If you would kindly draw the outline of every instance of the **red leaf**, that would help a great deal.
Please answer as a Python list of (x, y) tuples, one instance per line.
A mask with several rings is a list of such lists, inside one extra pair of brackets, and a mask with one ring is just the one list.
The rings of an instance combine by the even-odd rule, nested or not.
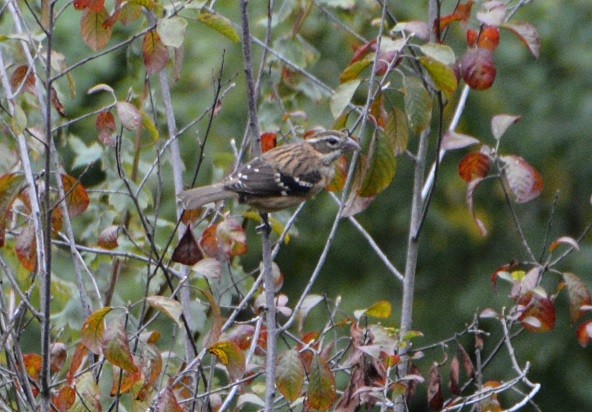
[(592, 305), (592, 299), (589, 290), (577, 275), (565, 272), (562, 276), (567, 287), (569, 303), (571, 323), (576, 323), (583, 315), (583, 314), (580, 308), (583, 306), (588, 306)]
[(509, 187), (513, 193), (517, 203), (525, 203), (530, 201), (539, 196), (543, 190), (544, 184), (541, 175), (529, 164), (522, 157), (514, 155), (500, 157), (504, 165), (504, 176)]
[(490, 88), (494, 82), (496, 77), (496, 68), (492, 51), (480, 48), (472, 48), (467, 51), (461, 60), (460, 69), (463, 79), (469, 87), (475, 90), (484, 90)]
[(173, 252), (171, 259), (171, 261), (191, 266), (198, 262), (204, 257), (200, 250), (196, 239), (190, 226), (187, 226), (185, 232)]
[(167, 65), (169, 58), (168, 50), (160, 38), (159, 34), (154, 29), (145, 35), (142, 50), (144, 64), (147, 70), (148, 74), (156, 74), (163, 70)]
[(116, 142), (113, 136), (116, 129), (115, 118), (113, 114), (109, 111), (105, 111), (98, 114), (96, 122), (96, 128), (99, 133), (98, 137), (99, 141), (107, 146), (111, 147), (115, 146)]
[(473, 4), (473, 0), (470, 0), (463, 4), (459, 4), (455, 11), (452, 14), (442, 17), (434, 23), (439, 23), (439, 32), (441, 32), (447, 28), (451, 24), (455, 22), (468, 22), (470, 17)]
[(268, 132), (266, 133), (262, 133), (260, 139), (261, 152), (264, 153), (276, 147), (277, 143), (277, 134), (275, 133)]
[(554, 329), (556, 318), (556, 312), (554, 303), (547, 297), (542, 296), (536, 292), (531, 291), (522, 296), (518, 301), (518, 310), (522, 312), (518, 319), (526, 330), (533, 332), (546, 332)]
[(578, 327), (577, 334), (577, 339), (579, 343), (582, 347), (585, 347), (591, 342), (592, 338), (592, 320), (591, 320), (582, 324)]
[(468, 183), (469, 183), (476, 179), (480, 179), (484, 178), (488, 175), (491, 161), (488, 156), (480, 152), (473, 152), (466, 155), (459, 164), (458, 169), (459, 176)]

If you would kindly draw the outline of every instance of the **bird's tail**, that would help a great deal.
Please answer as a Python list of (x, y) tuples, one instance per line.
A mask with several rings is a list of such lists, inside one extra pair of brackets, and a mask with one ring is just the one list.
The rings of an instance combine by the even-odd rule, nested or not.
[(209, 203), (216, 202), (222, 200), (234, 198), (238, 198), (238, 194), (225, 189), (223, 183), (218, 183), (212, 185), (190, 189), (182, 192), (178, 195), (178, 199), (184, 208), (188, 210), (197, 209)]

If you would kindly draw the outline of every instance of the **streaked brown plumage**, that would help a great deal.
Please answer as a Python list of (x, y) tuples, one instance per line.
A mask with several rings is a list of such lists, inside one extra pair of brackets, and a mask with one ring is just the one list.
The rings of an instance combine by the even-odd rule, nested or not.
[(359, 149), (359, 145), (343, 133), (335, 131), (323, 131), (304, 141), (277, 147), (255, 158), (227, 177), (220, 183), (188, 190), (179, 194), (179, 200), (186, 209), (196, 209), (213, 202), (234, 198), (263, 212), (271, 212), (294, 206), (313, 196), (329, 184), (334, 175), (333, 162), (346, 152)]

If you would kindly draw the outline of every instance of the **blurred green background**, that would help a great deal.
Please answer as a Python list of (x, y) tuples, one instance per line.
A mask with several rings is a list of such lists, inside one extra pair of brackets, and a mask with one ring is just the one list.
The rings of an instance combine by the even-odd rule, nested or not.
[[(543, 195), (530, 203), (515, 206), (527, 238), (536, 255), (540, 255), (547, 230), (551, 239), (566, 235), (577, 237), (591, 220), (590, 203), (592, 185), (592, 4), (589, 0), (569, 1), (539, 0), (520, 10), (515, 19), (534, 23), (541, 36), (541, 57), (536, 61), (514, 35), (503, 31), (500, 48), (495, 52), (498, 74), (492, 89), (478, 93), (471, 92), (458, 131), (475, 136), (492, 145), (490, 118), (499, 113), (522, 115), (522, 121), (511, 127), (503, 139), (501, 152), (521, 155), (542, 174), (546, 185)], [(457, 176), (457, 163), (466, 152), (447, 155), (422, 236), (417, 276), (414, 327), (425, 335), (415, 345), (422, 346), (451, 336), (471, 322), (478, 309), (511, 307), (507, 285), (501, 285), (497, 295), (490, 285), (490, 275), (502, 264), (526, 258), (501, 191), (493, 185), (483, 185), (476, 194), (476, 209), (490, 231), (489, 237), (481, 238), (470, 218), (465, 201), (466, 184)], [(189, 20), (183, 68), (179, 81), (172, 85), (173, 101), (179, 128), (211, 106), (213, 92), (212, 79), (216, 77), (221, 60), (221, 50), (226, 50), (223, 79), (237, 84), (225, 97), (209, 137), (204, 168), (198, 179), (200, 184), (210, 182), (215, 153), (230, 152), (230, 139), (241, 140), (247, 120), (241, 46), (194, 20)], [(592, 353), (576, 344), (575, 328), (570, 325), (566, 297), (559, 296), (557, 329), (545, 334), (524, 333), (514, 340), (519, 362), (531, 361), (530, 379), (543, 385), (535, 400), (542, 410), (592, 411)], [(327, 262), (312, 292), (332, 297), (343, 296), (343, 311), (366, 307), (380, 299), (389, 299), (396, 309), (391, 325), (398, 325), (401, 289), (350, 222), (342, 221)], [(139, 95), (144, 82), (139, 40), (73, 71), (78, 96), (63, 101), (71, 117), (95, 110), (108, 101), (108, 96), (85, 94), (95, 84), (106, 83), (114, 87), (120, 100), (132, 89)], [(412, 162), (401, 156), (393, 184), (358, 219), (401, 272), (404, 267), (412, 176)], [(333, 219), (336, 204), (324, 193), (308, 203), (297, 223), (299, 235), (281, 251), (277, 262), (287, 278), (283, 290), (294, 303), (316, 264)], [(284, 45), (287, 54), (295, 46), (294, 56), (301, 56), (305, 41), (311, 46), (309, 70), (333, 88), (338, 86), (338, 76), (351, 58), (357, 40), (330, 25), (316, 5), (299, 33), (304, 42)], [(69, 7), (60, 18), (55, 49), (65, 54), (68, 65), (90, 55), (79, 35), (79, 13)], [(277, 90), (286, 98), (287, 110), (302, 110), (309, 116), (304, 126), (332, 126), (328, 98), (310, 99), (311, 93)], [(366, 39), (377, 34), (366, 13), (379, 18), (379, 7), (369, 2), (359, 1), (360, 10), (351, 13), (328, 8)], [(576, 273), (592, 288), (592, 244), (589, 236), (581, 243), (581, 250), (562, 262), (560, 269)], [(197, 160), (197, 137), (202, 138), (206, 123), (198, 123), (180, 138), (189, 182)], [(268, 98), (271, 88), (265, 83), (261, 115), (262, 131), (277, 131), (283, 111)], [(425, 19), (426, 1), (389, 2), (393, 14), (400, 20)], [(509, 360), (503, 353), (485, 373), (485, 380), (508, 376)], [(95, 140), (93, 118), (68, 129), (89, 145)], [(218, 2), (217, 9), (234, 21), (238, 21), (237, 2)], [(257, 266), (260, 254), (252, 233), (251, 250), (244, 260), (246, 269)], [(457, 28), (449, 33), (457, 55), (464, 53), (462, 42), (463, 30)], [(118, 25), (112, 44), (138, 30), (138, 25), (127, 28)], [(252, 19), (264, 18), (265, 2), (251, 1)], [(491, 344), (499, 339), (500, 329), (491, 320), (481, 325), (492, 332)], [(277, 27), (276, 37), (289, 34), (293, 17)], [(548, 274), (544, 284), (553, 292), (560, 278)], [(104, 178), (99, 171), (86, 177), (91, 187)], [(253, 32), (262, 39), (264, 24), (254, 25)], [(63, 79), (57, 86), (66, 95), (67, 85)], [(172, 201), (165, 206), (172, 219), (174, 205)], [(421, 371), (427, 374), (431, 362), (426, 361)], [(427, 355), (441, 360), (440, 351)], [(471, 342), (463, 337), (462, 342), (470, 350)], [(262, 51), (255, 47), (255, 62)], [(153, 86), (158, 89), (157, 78), (152, 77)]]

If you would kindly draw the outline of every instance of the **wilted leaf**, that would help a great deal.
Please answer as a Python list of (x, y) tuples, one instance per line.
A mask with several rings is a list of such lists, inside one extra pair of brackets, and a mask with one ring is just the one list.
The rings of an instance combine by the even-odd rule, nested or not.
[(0, 248), (4, 246), (5, 238), (5, 233), (6, 223), (8, 219), (8, 216), (11, 211), (13, 202), (26, 185), (25, 175), (21, 174), (12, 173), (14, 174), (5, 174), (0, 177)]
[(86, 188), (75, 178), (65, 174), (61, 174), (62, 185), (66, 196), (67, 207), (71, 217), (75, 217), (80, 215), (88, 208), (90, 201)]
[(125, 101), (119, 101), (116, 105), (118, 115), (121, 122), (124, 128), (128, 130), (136, 130), (140, 126), (142, 118), (141, 114), (137, 107), (130, 103)]
[[(103, 352), (107, 361), (113, 365), (114, 379), (111, 391), (112, 396), (129, 392), (135, 384), (139, 382), (141, 378), (141, 372), (140, 368), (131, 352), (128, 338), (122, 323), (118, 322), (106, 329), (102, 342)], [(114, 377), (119, 377), (119, 369), (123, 370), (121, 383)]]
[[(467, 135), (459, 133), (452, 131), (447, 131), (444, 135), (442, 139), (441, 146), (441, 150), (455, 150), (468, 147), (472, 145), (479, 144), (480, 142), (477, 138)], [(459, 167), (459, 174), (460, 172), (460, 165)]]
[(580, 249), (578, 242), (573, 238), (568, 236), (562, 236), (550, 244), (549, 248), (549, 252), (551, 253), (555, 251), (560, 244), (568, 245), (571, 249), (578, 250)]
[(500, 158), (504, 163), (504, 176), (509, 187), (515, 197), (516, 203), (525, 203), (530, 201), (539, 196), (543, 190), (544, 184), (542, 178), (536, 169), (526, 162), (522, 157), (514, 155), (508, 155)]
[(459, 164), (458, 169), (459, 176), (465, 181), (469, 183), (477, 179), (483, 179), (488, 175), (490, 166), (490, 158), (482, 152), (473, 152), (466, 155)]
[(332, 115), (336, 119), (340, 116), (347, 106), (349, 105), (354, 94), (361, 82), (362, 81), (358, 79), (354, 79), (346, 82), (339, 85), (334, 94), (331, 98), (330, 107)]
[(276, 379), (276, 383), (278, 390), (290, 403), (295, 401), (301, 394), (304, 383), (305, 371), (297, 349), (293, 348), (283, 353), (279, 358), (277, 364)]
[(222, 364), (226, 366), (228, 370), (230, 378), (234, 381), (235, 380), (241, 379), (245, 371), (245, 359), (244, 354), (235, 342), (229, 341), (221, 341), (209, 347), (208, 351), (216, 356)]
[(528, 23), (505, 23), (500, 26), (509, 30), (517, 36), (528, 48), (532, 55), (536, 58), (538, 58), (540, 54), (540, 38), (537, 29), (532, 25)]
[(171, 259), (172, 261), (186, 265), (194, 265), (204, 257), (200, 249), (190, 226), (187, 226), (185, 232), (173, 252)]
[(579, 343), (582, 347), (585, 347), (591, 342), (592, 338), (592, 320), (591, 320), (581, 324), (578, 328), (577, 333), (577, 339)]
[(105, 145), (110, 147), (114, 147), (116, 143), (115, 139), (113, 135), (116, 129), (115, 118), (110, 111), (106, 111), (98, 114), (96, 122), (96, 126), (98, 133), (98, 140)]
[(554, 303), (547, 297), (542, 296), (536, 292), (530, 291), (520, 298), (518, 302), (518, 309), (522, 311), (518, 319), (526, 330), (533, 332), (546, 332), (554, 329), (556, 318), (556, 312)]
[(157, 347), (152, 344), (148, 343), (143, 346), (141, 351), (140, 366), (144, 380), (141, 388), (135, 398), (141, 401), (145, 400), (148, 396), (155, 388), (155, 384), (159, 381), (161, 374), (163, 364), (162, 357)]
[(436, 363), (434, 363), (430, 371), (428, 379), (427, 397), (429, 406), (431, 411), (438, 411), (442, 409), (443, 404), (444, 400), (442, 390), (442, 379), (439, 365)]
[(112, 309), (111, 307), (105, 307), (92, 313), (85, 321), (82, 327), (81, 333), (82, 335), (82, 342), (89, 351), (95, 354), (101, 354), (102, 348), (102, 340), (105, 329), (104, 319), (106, 316)]
[(110, 16), (104, 7), (99, 11), (93, 11), (89, 9), (85, 11), (81, 19), (81, 27), (80, 29), (82, 38), (86, 45), (94, 51), (98, 51), (104, 48), (110, 40), (112, 35), (112, 26), (105, 24)]
[(32, 70), (29, 70), (29, 65), (19, 65), (13, 72), (10, 79), (10, 85), (14, 92), (20, 89), (20, 92), (24, 92), (35, 93), (35, 82), (36, 84), (35, 76)]
[(510, 126), (516, 122), (520, 121), (521, 117), (513, 115), (501, 114), (502, 115), (497, 115), (492, 118), (491, 123), (491, 127), (492, 133), (495, 139), (499, 140)]
[(310, 366), (309, 377), (309, 384), (307, 392), (306, 406), (310, 408), (322, 411), (326, 411), (330, 409), (336, 399), (335, 378), (327, 362), (322, 357), (317, 354), (315, 354), (312, 358)]
[(185, 410), (179, 403), (177, 400), (173, 390), (171, 386), (167, 386), (167, 387), (163, 394), (159, 397), (158, 402), (158, 411), (175, 412), (184, 412)]
[(475, 374), (475, 368), (471, 359), (469, 355), (465, 349), (462, 345), (458, 344), (457, 347), (458, 353), (460, 354), (462, 361), (463, 368), (467, 377), (474, 378)]
[(16, 240), (15, 251), (21, 265), (27, 270), (32, 272), (36, 270), (37, 264), (37, 246), (35, 234), (35, 228), (32, 221), (22, 228)]
[(422, 65), (427, 71), (433, 81), (435, 86), (439, 90), (445, 95), (447, 99), (451, 99), (454, 95), (458, 86), (458, 81), (455, 73), (452, 67), (428, 56), (421, 56), (419, 60)]
[(224, 17), (220, 15), (211, 13), (207, 11), (203, 10), (199, 13), (198, 19), (203, 23), (222, 34), (229, 39), (235, 43), (240, 42), (240, 37), (230, 21)]
[(567, 287), (569, 303), (571, 323), (576, 323), (583, 315), (583, 314), (580, 308), (583, 306), (587, 306), (592, 305), (592, 299), (588, 289), (578, 276), (572, 273), (565, 272), (562, 276)]
[(164, 69), (168, 62), (169, 58), (167, 46), (162, 42), (158, 33), (154, 30), (147, 32), (144, 38), (142, 50), (143, 60), (144, 64), (149, 75), (158, 73)]
[(37, 354), (32, 353), (30, 354), (23, 354), (23, 361), (26, 371), (27, 375), (33, 380), (38, 381), (41, 370), (43, 361), (41, 356)]
[(425, 21), (421, 21), (415, 20), (416, 21), (398, 22), (392, 30), (393, 32), (397, 32), (404, 31), (422, 40), (428, 41), (431, 30), (429, 25)]
[(164, 45), (171, 47), (178, 48), (182, 46), (184, 40), (187, 23), (187, 19), (177, 16), (172, 16), (167, 18), (159, 19), (157, 25), (157, 31)]
[(50, 93), (50, 100), (52, 105), (59, 115), (66, 118), (66, 114), (65, 109), (58, 96), (56, 89), (52, 86), (49, 91)]
[(409, 123), (409, 128), (413, 133), (418, 134), (428, 127), (430, 125), (432, 113), (432, 99), (422, 82), (419, 78), (411, 76), (404, 76), (403, 79), (405, 112)]
[(475, 223), (478, 227), (480, 231), (482, 236), (487, 236), (488, 231), (483, 223), (480, 219), (476, 217), (476, 214), (474, 209), (473, 198), (474, 192), (483, 179), (484, 178), (476, 178), (469, 183), (467, 188), (466, 199), (467, 205), (470, 213)]
[(157, 296), (148, 296), (146, 299), (147, 303), (152, 307), (156, 309), (177, 323), (180, 327), (184, 326), (181, 320), (182, 308), (180, 303), (174, 299), (163, 296), (155, 295)]

